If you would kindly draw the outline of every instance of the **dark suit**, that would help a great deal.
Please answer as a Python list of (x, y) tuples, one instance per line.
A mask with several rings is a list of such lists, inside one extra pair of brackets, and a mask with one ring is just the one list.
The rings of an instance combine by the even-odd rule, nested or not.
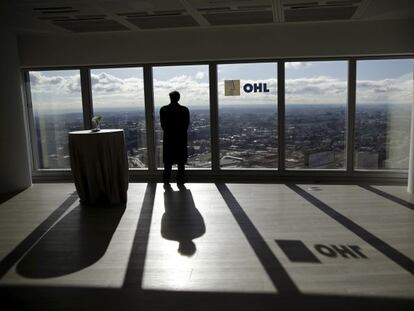
[(182, 106), (177, 103), (170, 103), (169, 105), (163, 106), (160, 110), (160, 116), (161, 126), (163, 130), (163, 151), (164, 173), (164, 182), (169, 182), (171, 171), (171, 166), (176, 163), (178, 167), (177, 182), (184, 182), (184, 164), (187, 163), (187, 131), (189, 124), (189, 111), (187, 107)]

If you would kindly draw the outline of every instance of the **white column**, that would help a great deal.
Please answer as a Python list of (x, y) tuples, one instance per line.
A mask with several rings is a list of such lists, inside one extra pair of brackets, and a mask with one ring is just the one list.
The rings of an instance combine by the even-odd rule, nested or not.
[(29, 159), (28, 138), (26, 130), (25, 117), (25, 112), (22, 99), (22, 85), (20, 75), (18, 52), (18, 46), (16, 37), (13, 33), (0, 31), (0, 65), (1, 69), (0, 84), (0, 187), (0, 194), (18, 191), (31, 186), (31, 172)]

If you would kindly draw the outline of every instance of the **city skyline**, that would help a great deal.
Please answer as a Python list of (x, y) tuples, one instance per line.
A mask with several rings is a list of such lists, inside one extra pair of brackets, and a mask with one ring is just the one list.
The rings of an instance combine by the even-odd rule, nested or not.
[[(288, 169), (320, 168), (341, 169), (345, 167), (346, 130), (345, 123), (345, 108), (337, 105), (306, 105), (299, 109), (288, 109), (286, 116), (285, 144), (286, 155), (285, 164)], [(230, 107), (224, 108), (219, 112), (219, 125), (220, 163), (223, 168), (277, 168), (278, 156), (277, 113), (275, 107), (266, 106), (261, 109), (251, 108), (241, 110)], [(356, 133), (355, 140), (356, 168), (380, 169), (385, 168), (404, 168), (408, 163), (407, 136), (403, 134), (408, 131), (410, 126), (410, 107), (405, 105), (391, 110), (389, 105), (372, 106), (366, 105), (356, 110)], [(46, 168), (58, 168), (69, 164), (67, 145), (67, 131), (83, 129), (83, 119), (81, 113), (67, 115), (63, 113), (45, 117), (35, 116), (35, 123), (37, 132), (40, 163), (44, 163)], [(147, 158), (145, 113), (132, 110), (113, 112), (104, 121), (101, 127), (124, 128), (130, 168), (147, 168)], [(191, 123), (189, 131), (189, 167), (198, 168), (211, 168), (209, 109), (197, 109), (191, 113)], [(155, 134), (158, 138), (156, 146), (156, 156), (157, 166), (161, 168), (162, 132), (156, 118), (155, 123)]]

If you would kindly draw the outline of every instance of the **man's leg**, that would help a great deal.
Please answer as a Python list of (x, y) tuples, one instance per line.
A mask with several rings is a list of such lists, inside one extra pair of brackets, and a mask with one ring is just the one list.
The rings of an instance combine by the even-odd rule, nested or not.
[(182, 184), (186, 183), (185, 182), (185, 165), (184, 163), (181, 163), (177, 164), (177, 183)]
[(171, 163), (164, 163), (163, 181), (165, 183), (169, 183), (171, 177), (172, 165)]

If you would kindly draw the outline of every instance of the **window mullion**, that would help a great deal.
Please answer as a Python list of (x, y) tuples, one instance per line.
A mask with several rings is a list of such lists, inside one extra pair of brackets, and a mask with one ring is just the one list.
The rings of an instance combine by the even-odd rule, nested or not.
[(348, 174), (352, 175), (354, 171), (354, 154), (355, 124), (355, 118), (356, 96), (356, 61), (357, 60), (353, 59), (348, 61), (348, 98), (347, 121), (347, 126), (346, 133), (347, 131), (346, 154), (347, 154), (346, 161), (346, 169)]
[(219, 144), (219, 132), (218, 101), (218, 92), (217, 69), (217, 64), (209, 64), (209, 76), (210, 98), (210, 118), (211, 140), (211, 151), (212, 169), (213, 173), (218, 173), (220, 169)]
[(285, 65), (283, 61), (279, 61), (278, 64), (278, 75), (277, 79), (278, 87), (278, 108), (277, 112), (278, 124), (278, 171), (282, 174), (285, 170)]
[(91, 82), (90, 69), (84, 68), (83, 67), (80, 71), (81, 86), (82, 102), (83, 113), (84, 127), (86, 129), (91, 129), (92, 127), (92, 122), (91, 120), (93, 116), (93, 104), (91, 86)]
[(156, 162), (156, 151), (154, 121), (154, 107), (153, 84), (153, 75), (152, 66), (146, 64), (143, 69), (144, 69), (144, 87), (145, 105), (146, 127), (147, 153), (148, 160), (148, 164), (149, 172), (153, 174), (157, 171)]

